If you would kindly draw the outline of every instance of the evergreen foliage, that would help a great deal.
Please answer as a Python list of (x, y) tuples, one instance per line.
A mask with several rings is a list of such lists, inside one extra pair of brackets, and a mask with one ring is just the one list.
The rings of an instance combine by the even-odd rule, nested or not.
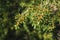
[(60, 0), (0, 0), (0, 40), (57, 40), (59, 39), (55, 36), (58, 36), (56, 32), (59, 27), (59, 31), (60, 29)]

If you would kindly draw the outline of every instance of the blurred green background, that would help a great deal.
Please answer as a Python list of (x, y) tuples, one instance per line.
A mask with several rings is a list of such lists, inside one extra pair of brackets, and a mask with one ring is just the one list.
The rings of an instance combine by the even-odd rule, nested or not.
[(59, 38), (60, 36), (60, 32), (59, 34), (60, 30), (59, 32), (60, 28), (60, 0), (0, 0), (0, 40), (60, 40)]

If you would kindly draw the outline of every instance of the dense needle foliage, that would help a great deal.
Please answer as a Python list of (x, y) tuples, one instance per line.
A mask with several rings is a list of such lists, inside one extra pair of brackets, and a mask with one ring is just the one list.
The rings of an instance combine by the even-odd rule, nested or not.
[(56, 32), (59, 32), (60, 28), (60, 0), (0, 0), (0, 40), (59, 40), (58, 37), (60, 35)]

